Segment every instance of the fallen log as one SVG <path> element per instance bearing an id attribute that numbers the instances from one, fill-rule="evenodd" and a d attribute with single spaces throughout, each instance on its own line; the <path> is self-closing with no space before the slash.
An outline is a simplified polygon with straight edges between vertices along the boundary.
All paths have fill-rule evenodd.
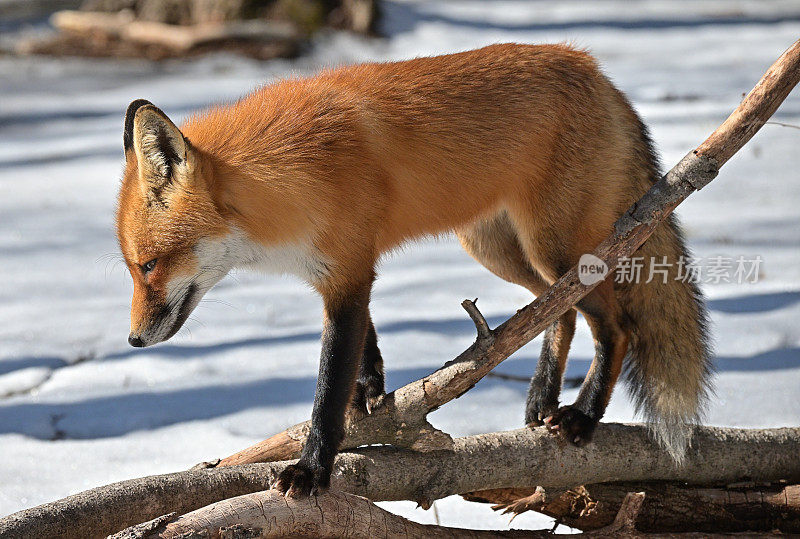
<path id="1" fill-rule="evenodd" d="M 243 41 L 277 43 L 292 43 L 301 39 L 296 27 L 288 22 L 257 20 L 198 24 L 184 26 L 151 21 L 135 20 L 132 12 L 123 10 L 117 13 L 74 11 L 58 11 L 51 16 L 51 24 L 59 30 L 75 34 L 95 34 L 142 44 L 161 46 L 170 49 L 176 53 L 184 53 L 201 46 L 230 41 Z"/>
<path id="2" fill-rule="evenodd" d="M 57 29 L 62 31 L 81 35 L 86 34 L 100 34 L 110 37 L 120 38 L 124 27 L 134 21 L 134 13 L 128 9 L 116 13 L 94 12 L 88 12 L 72 10 L 63 10 L 53 13 L 50 18 L 51 25 Z"/>
<path id="3" fill-rule="evenodd" d="M 110 539 L 180 539 L 188 537 L 224 537 L 228 539 L 301 537 L 345 537 L 357 539 L 370 539 L 374 537 L 393 539 L 454 537 L 465 538 L 487 538 L 518 537 L 539 538 L 552 537 L 551 530 L 512 530 L 496 531 L 474 530 L 416 523 L 383 510 L 365 498 L 341 492 L 331 492 L 299 500 L 284 497 L 276 491 L 263 491 L 219 502 L 182 516 L 167 515 L 153 521 L 135 526 L 113 535 Z M 607 525 L 602 528 L 571 537 L 648 537 L 647 533 L 636 530 L 646 493 L 626 493 L 619 505 L 618 510 Z M 724 537 L 717 533 L 658 534 L 658 537 Z"/>
<path id="4" fill-rule="evenodd" d="M 159 59 L 188 56 L 223 50 L 237 52 L 258 58 L 290 57 L 296 54 L 306 39 L 295 25 L 288 21 L 272 20 L 256 20 L 221 22 L 210 22 L 184 26 L 136 19 L 131 11 L 125 10 L 114 13 L 64 10 L 51 15 L 51 23 L 59 32 L 52 36 L 39 37 L 20 41 L 14 50 L 20 54 L 71 55 L 101 57 L 108 56 Z"/>
<path id="5" fill-rule="evenodd" d="M 730 484 L 751 478 L 800 484 L 800 461 L 796 454 L 800 443 L 800 428 L 752 430 L 695 426 L 693 447 L 688 452 L 685 466 L 678 468 L 667 454 L 651 439 L 644 425 L 600 424 L 594 443 L 578 448 L 549 433 L 544 427 L 470 436 L 453 440 L 452 449 L 424 452 L 385 446 L 365 447 L 338 455 L 332 479 L 332 489 L 360 495 L 374 501 L 411 500 L 427 508 L 435 500 L 454 494 L 510 487 L 532 489 L 540 485 L 549 491 L 571 489 L 578 485 L 611 482 L 675 481 L 697 485 Z M 94 489 L 58 501 L 25 510 L 0 520 L 0 538 L 47 537 L 74 538 L 100 537 L 168 513 L 182 514 L 224 499 L 267 489 L 291 460 L 194 470 L 130 480 Z"/>
<path id="6" fill-rule="evenodd" d="M 548 532 L 512 531 L 481 531 L 420 524 L 391 513 L 379 507 L 365 498 L 342 492 L 331 492 L 298 500 L 286 498 L 275 490 L 268 490 L 224 500 L 179 517 L 171 515 L 117 533 L 110 539 L 176 539 L 189 537 L 265 538 L 306 537 L 346 537 L 354 539 L 371 539 L 375 537 L 390 539 L 418 539 L 443 536 L 473 538 L 518 537 L 548 537 Z"/>

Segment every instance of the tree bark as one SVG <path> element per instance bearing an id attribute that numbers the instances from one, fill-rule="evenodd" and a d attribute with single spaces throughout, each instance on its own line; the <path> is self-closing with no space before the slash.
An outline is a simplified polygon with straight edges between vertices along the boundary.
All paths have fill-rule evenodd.
<path id="1" fill-rule="evenodd" d="M 523 531 L 481 531 L 420 524 L 391 513 L 362 497 L 342 492 L 329 492 L 318 496 L 299 499 L 286 498 L 275 490 L 252 493 L 221 501 L 179 517 L 168 516 L 142 528 L 138 526 L 116 534 L 110 539 L 177 539 L 186 537 L 265 538 L 306 537 L 346 537 L 354 539 L 369 539 L 376 537 L 391 539 L 417 539 L 433 537 L 493 538 L 498 537 L 546 537 L 550 533 Z"/>

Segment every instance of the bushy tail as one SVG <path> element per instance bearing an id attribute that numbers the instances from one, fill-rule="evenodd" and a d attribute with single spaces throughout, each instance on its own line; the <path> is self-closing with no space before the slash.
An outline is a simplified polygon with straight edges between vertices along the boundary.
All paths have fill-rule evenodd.
<path id="1" fill-rule="evenodd" d="M 619 290 L 621 302 L 631 324 L 632 336 L 625 372 L 629 390 L 639 412 L 643 412 L 656 438 L 679 464 L 683 460 L 690 441 L 691 426 L 701 418 L 710 388 L 711 367 L 707 328 L 707 315 L 702 294 L 686 270 L 689 260 L 677 219 L 673 215 L 661 225 L 632 258 L 634 268 L 639 256 L 643 265 L 639 282 L 621 285 Z M 653 279 L 648 283 L 651 263 L 657 264 L 653 269 Z"/>

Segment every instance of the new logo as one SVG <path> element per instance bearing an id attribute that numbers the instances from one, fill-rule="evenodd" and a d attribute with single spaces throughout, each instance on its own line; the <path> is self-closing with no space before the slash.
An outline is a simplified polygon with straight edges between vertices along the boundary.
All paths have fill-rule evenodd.
<path id="1" fill-rule="evenodd" d="M 579 281 L 583 284 L 588 286 L 596 283 L 604 279 L 608 273 L 608 266 L 603 260 L 591 254 L 583 254 L 579 260 L 578 271 Z"/>

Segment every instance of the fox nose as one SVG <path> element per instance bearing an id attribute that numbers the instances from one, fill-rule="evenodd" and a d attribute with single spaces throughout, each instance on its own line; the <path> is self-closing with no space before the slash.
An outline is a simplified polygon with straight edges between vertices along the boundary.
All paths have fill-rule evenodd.
<path id="1" fill-rule="evenodd" d="M 144 345 L 144 341 L 138 336 L 133 335 L 135 334 L 130 334 L 128 338 L 128 341 L 131 346 L 136 347 L 143 347 Z"/>

